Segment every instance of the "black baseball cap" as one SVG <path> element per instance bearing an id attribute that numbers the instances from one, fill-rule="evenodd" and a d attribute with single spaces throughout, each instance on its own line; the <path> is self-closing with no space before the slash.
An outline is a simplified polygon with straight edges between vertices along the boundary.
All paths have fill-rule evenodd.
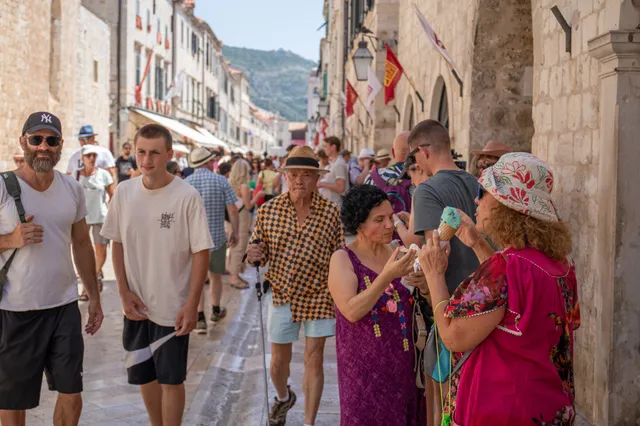
<path id="1" fill-rule="evenodd" d="M 61 122 L 56 116 L 48 112 L 35 112 L 30 115 L 24 124 L 22 132 L 22 136 L 28 133 L 33 133 L 37 131 L 47 129 L 55 132 L 58 136 L 62 136 Z"/>

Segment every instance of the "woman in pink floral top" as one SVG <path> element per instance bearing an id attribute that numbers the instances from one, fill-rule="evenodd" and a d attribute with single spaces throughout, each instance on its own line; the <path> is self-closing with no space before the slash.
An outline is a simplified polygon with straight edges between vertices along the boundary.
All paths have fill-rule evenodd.
<path id="1" fill-rule="evenodd" d="M 447 291 L 444 276 L 448 261 L 448 248 L 441 248 L 437 234 L 424 246 L 419 257 L 421 266 L 426 275 L 434 307 L 434 314 L 440 338 L 452 353 L 454 369 L 464 352 L 473 351 L 451 378 L 450 392 L 445 395 L 444 421 L 454 425 L 478 426 L 573 425 L 575 416 L 573 370 L 574 331 L 579 327 L 580 319 L 575 271 L 567 259 L 571 249 L 571 237 L 566 224 L 560 220 L 552 201 L 553 175 L 547 164 L 529 153 L 511 153 L 505 155 L 492 167 L 483 172 L 477 201 L 477 225 L 463 213 L 463 223 L 456 235 L 465 244 L 473 248 L 482 264 L 476 272 L 461 284 L 450 298 Z M 478 235 L 480 230 L 506 249 L 494 254 L 489 245 Z"/>

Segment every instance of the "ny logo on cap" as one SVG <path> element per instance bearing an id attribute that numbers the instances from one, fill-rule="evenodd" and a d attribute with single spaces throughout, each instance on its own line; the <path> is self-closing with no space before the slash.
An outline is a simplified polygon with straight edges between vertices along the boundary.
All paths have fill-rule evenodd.
<path id="1" fill-rule="evenodd" d="M 44 123 L 44 122 L 51 123 L 52 123 L 52 119 L 51 115 L 47 114 L 42 114 L 41 118 L 41 122 Z"/>

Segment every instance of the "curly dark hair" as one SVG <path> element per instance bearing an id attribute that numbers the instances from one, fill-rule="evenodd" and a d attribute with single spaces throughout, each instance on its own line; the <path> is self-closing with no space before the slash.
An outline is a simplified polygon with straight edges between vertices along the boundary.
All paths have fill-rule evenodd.
<path id="1" fill-rule="evenodd" d="M 355 234 L 360 226 L 367 220 L 372 209 L 380 205 L 385 201 L 388 201 L 388 196 L 383 190 L 373 185 L 362 184 L 353 186 L 342 198 L 341 218 L 347 232 Z"/>

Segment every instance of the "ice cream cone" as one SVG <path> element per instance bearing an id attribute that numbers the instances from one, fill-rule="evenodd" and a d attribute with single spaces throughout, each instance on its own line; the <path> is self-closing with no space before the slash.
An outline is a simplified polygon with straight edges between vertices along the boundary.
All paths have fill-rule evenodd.
<path id="1" fill-rule="evenodd" d="M 441 223 L 438 229 L 439 235 L 441 241 L 450 241 L 456 233 L 457 229 L 452 227 L 445 223 Z"/>

